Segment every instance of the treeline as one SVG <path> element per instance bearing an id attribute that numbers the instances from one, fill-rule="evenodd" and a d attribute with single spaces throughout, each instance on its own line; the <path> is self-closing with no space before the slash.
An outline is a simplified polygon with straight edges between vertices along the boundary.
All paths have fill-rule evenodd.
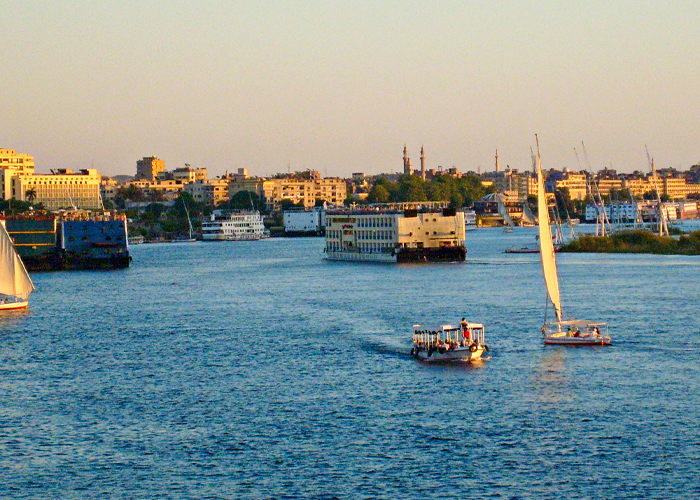
<path id="1" fill-rule="evenodd" d="M 479 177 L 470 174 L 459 178 L 444 175 L 431 180 L 423 180 L 420 176 L 412 175 L 403 175 L 396 181 L 392 181 L 384 177 L 377 179 L 368 194 L 367 203 L 411 202 L 430 201 L 449 201 L 452 206 L 457 207 L 470 206 L 475 200 L 479 200 L 495 190 L 491 187 L 487 188 L 483 186 Z"/>
<path id="2" fill-rule="evenodd" d="M 687 235 L 682 235 L 678 238 L 662 236 L 644 230 L 634 230 L 630 231 L 621 231 L 608 236 L 602 236 L 582 235 L 561 248 L 561 252 L 602 253 L 642 253 L 676 255 L 700 255 L 700 231 L 695 231 Z"/>

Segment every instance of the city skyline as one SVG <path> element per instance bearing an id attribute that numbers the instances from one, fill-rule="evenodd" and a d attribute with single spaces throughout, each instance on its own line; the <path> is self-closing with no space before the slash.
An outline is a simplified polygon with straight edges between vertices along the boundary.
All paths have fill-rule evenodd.
<path id="1" fill-rule="evenodd" d="M 700 102 L 694 83 L 700 80 L 700 67 L 691 63 L 700 46 L 694 32 L 700 4 L 684 0 L 667 5 L 629 0 L 568 5 L 548 0 L 534 5 L 519 0 L 492 6 L 473 1 L 352 2 L 307 3 L 294 1 L 160 3 L 107 1 L 99 4 L 7 1 L 5 62 L 15 75 L 0 83 L 5 102 L 0 147 L 32 155 L 40 172 L 58 168 L 95 168 L 105 175 L 134 174 L 139 158 L 153 155 L 165 161 L 168 171 L 188 164 L 208 170 L 212 176 L 246 167 L 252 176 L 307 169 L 345 178 L 358 171 L 372 174 L 402 171 L 404 144 L 415 169 L 419 167 L 420 147 L 425 146 L 427 168 L 492 171 L 497 149 L 501 168 L 530 168 L 530 149 L 539 133 L 544 168 L 579 168 L 574 148 L 586 168 L 581 142 L 585 142 L 591 169 L 613 168 L 621 172 L 648 171 L 646 146 L 659 168 L 673 167 L 684 170 L 700 162 L 699 131 Z"/>

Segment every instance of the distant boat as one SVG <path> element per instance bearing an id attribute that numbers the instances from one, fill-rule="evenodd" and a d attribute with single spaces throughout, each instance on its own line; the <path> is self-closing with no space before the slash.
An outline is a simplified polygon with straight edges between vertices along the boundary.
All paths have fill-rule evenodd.
<path id="1" fill-rule="evenodd" d="M 193 228 L 189 214 L 188 208 L 184 198 L 180 197 L 182 199 L 184 208 L 188 222 L 189 230 L 188 238 L 175 238 L 172 242 L 194 242 L 197 240 L 193 236 Z"/>
<path id="2" fill-rule="evenodd" d="M 602 332 L 600 328 L 607 329 L 607 323 L 579 320 L 563 321 L 563 317 L 555 256 L 555 250 L 550 223 L 547 198 L 541 164 L 541 159 L 538 145 L 537 160 L 537 178 L 539 226 L 539 244 L 541 261 L 544 279 L 549 300 L 554 309 L 556 321 L 548 322 L 545 309 L 545 319 L 542 329 L 545 344 L 574 346 L 579 345 L 611 345 L 611 338 Z"/>
<path id="3" fill-rule="evenodd" d="M 514 223 L 507 210 L 503 201 L 502 195 L 498 195 L 497 198 L 498 211 L 499 215 L 503 218 L 504 222 L 506 225 L 504 231 L 509 233 L 514 231 Z"/>
<path id="4" fill-rule="evenodd" d="M 269 237 L 269 233 L 265 229 L 262 217 L 258 211 L 247 211 L 239 210 L 233 211 L 215 210 L 212 214 L 209 220 L 202 221 L 202 241 L 249 241 L 258 240 Z"/>
<path id="5" fill-rule="evenodd" d="M 537 221 L 529 206 L 527 202 L 523 202 L 523 215 L 521 221 L 521 225 L 524 227 L 534 227 L 537 225 Z"/>
<path id="6" fill-rule="evenodd" d="M 465 222 L 465 230 L 468 231 L 474 230 L 478 227 L 476 214 L 474 210 L 464 210 Z"/>
<path id="7" fill-rule="evenodd" d="M 0 224 L 0 310 L 7 310 L 22 309 L 27 307 L 29 296 L 35 288 L 20 257 L 15 250 L 12 240 L 6 230 L 4 224 Z"/>

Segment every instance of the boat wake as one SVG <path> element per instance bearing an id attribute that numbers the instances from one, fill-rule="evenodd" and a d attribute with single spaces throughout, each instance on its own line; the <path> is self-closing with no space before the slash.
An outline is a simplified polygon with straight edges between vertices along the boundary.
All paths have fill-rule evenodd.
<path id="1" fill-rule="evenodd" d="M 506 259 L 481 259 L 467 260 L 466 263 L 472 265 L 497 266 L 512 266 L 514 265 L 521 266 L 525 264 L 539 264 L 539 261 L 537 260 L 518 258 L 510 258 Z"/>

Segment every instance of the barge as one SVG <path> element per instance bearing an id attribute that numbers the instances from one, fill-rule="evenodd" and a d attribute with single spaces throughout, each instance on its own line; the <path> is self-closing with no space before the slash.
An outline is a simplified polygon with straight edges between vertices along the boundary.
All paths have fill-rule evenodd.
<path id="1" fill-rule="evenodd" d="M 326 259 L 338 261 L 390 262 L 396 263 L 413 262 L 461 262 L 466 258 L 464 213 L 448 207 L 443 202 L 413 202 L 411 203 L 377 204 L 360 208 L 336 209 L 327 212 L 326 245 L 325 249 Z"/>
<path id="2" fill-rule="evenodd" d="M 131 260 L 128 247 L 127 222 L 125 215 L 107 211 L 101 212 L 81 212 L 63 212 L 56 214 L 42 214 L 5 217 L 5 226 L 17 252 L 29 271 L 111 269 L 128 268 Z"/>

